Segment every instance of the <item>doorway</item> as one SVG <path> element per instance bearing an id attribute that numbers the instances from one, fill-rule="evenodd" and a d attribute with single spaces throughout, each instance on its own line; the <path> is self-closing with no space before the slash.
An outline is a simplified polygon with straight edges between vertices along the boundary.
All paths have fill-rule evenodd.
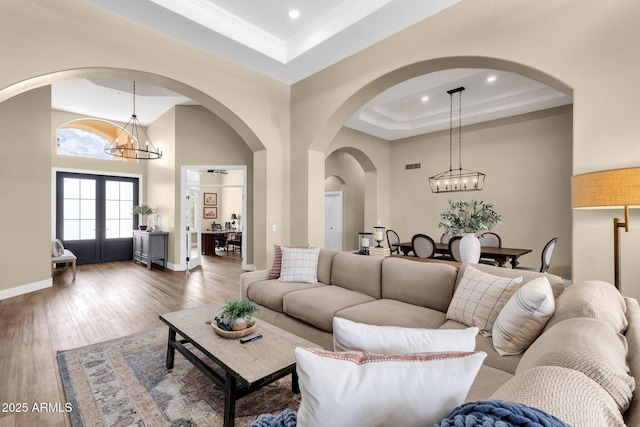
<path id="1" fill-rule="evenodd" d="M 341 191 L 335 192 L 325 192 L 325 248 L 338 251 L 342 251 L 342 209 L 343 195 Z"/>
<path id="2" fill-rule="evenodd" d="M 203 234 L 211 233 L 215 227 L 220 227 L 220 231 L 226 231 L 241 236 L 241 243 L 239 247 L 242 258 L 242 269 L 248 269 L 246 252 L 248 238 L 247 233 L 251 233 L 250 226 L 247 220 L 247 165 L 192 165 L 182 167 L 181 179 L 182 201 L 182 223 L 180 239 L 180 251 L 181 269 L 190 270 L 202 264 L 201 256 L 205 252 Z M 215 256 L 216 244 L 211 255 Z M 236 218 L 231 218 L 234 213 Z M 224 256 L 224 251 L 219 254 Z"/>
<path id="3" fill-rule="evenodd" d="M 70 172 L 57 172 L 55 197 L 56 201 L 56 221 L 55 225 L 56 235 L 78 258 L 77 263 L 84 264 L 128 260 L 133 258 L 133 229 L 138 227 L 138 216 L 132 214 L 132 207 L 138 204 L 139 196 L 139 178 L 133 177 L 99 175 Z"/>

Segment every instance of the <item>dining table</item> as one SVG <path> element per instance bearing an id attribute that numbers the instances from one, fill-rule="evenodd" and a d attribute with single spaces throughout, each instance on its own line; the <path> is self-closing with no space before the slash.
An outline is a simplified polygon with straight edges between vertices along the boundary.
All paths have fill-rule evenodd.
<path id="1" fill-rule="evenodd" d="M 514 269 L 519 265 L 518 258 L 533 251 L 530 249 L 482 246 L 481 249 L 481 258 L 486 258 L 495 260 L 501 267 L 506 267 L 509 262 Z M 447 256 L 450 256 L 448 244 L 442 243 L 435 243 L 435 254 Z M 413 250 L 411 242 L 401 242 L 398 246 L 400 250 L 406 256 L 410 254 Z"/>

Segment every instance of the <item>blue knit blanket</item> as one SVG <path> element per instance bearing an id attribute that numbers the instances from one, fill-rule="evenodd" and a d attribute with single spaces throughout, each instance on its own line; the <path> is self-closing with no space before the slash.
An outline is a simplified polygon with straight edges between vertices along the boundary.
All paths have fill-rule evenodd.
<path id="1" fill-rule="evenodd" d="M 517 403 L 495 400 L 481 401 L 469 402 L 459 406 L 452 411 L 447 418 L 443 419 L 440 423 L 434 425 L 434 427 L 571 427 L 570 425 L 541 410 Z M 285 409 L 279 415 L 263 414 L 250 424 L 249 427 L 297 427 L 297 413 L 289 409 Z"/>
<path id="2" fill-rule="evenodd" d="M 259 415 L 257 419 L 252 422 L 249 427 L 297 427 L 297 413 L 289 409 L 286 409 L 276 416 L 269 414 L 265 414 Z"/>
<path id="3" fill-rule="evenodd" d="M 570 427 L 570 425 L 547 413 L 541 410 L 518 403 L 495 400 L 481 401 L 469 402 L 459 406 L 452 411 L 447 418 L 438 423 L 433 427 Z"/>

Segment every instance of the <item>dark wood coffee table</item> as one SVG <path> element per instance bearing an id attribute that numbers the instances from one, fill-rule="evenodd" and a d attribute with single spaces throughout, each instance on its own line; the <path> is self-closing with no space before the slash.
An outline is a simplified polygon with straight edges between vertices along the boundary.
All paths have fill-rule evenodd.
<path id="1" fill-rule="evenodd" d="M 244 344 L 240 344 L 240 339 L 228 339 L 218 336 L 208 322 L 219 314 L 221 303 L 215 303 L 160 315 L 160 320 L 167 324 L 169 328 L 166 362 L 167 369 L 173 369 L 175 350 L 179 352 L 206 376 L 225 391 L 224 418 L 224 427 L 233 427 L 235 418 L 235 404 L 237 400 L 287 375 L 292 373 L 292 388 L 295 393 L 299 393 L 294 352 L 295 347 L 320 347 L 315 344 L 259 319 L 257 321 L 256 333 L 263 335 L 261 339 Z M 223 376 L 209 366 L 197 355 L 186 346 L 188 342 L 224 371 Z"/>

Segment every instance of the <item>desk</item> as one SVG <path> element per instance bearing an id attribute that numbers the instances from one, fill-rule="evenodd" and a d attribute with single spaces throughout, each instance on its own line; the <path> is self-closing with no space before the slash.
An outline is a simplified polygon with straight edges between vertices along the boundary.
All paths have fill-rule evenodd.
<path id="1" fill-rule="evenodd" d="M 481 257 L 493 259 L 498 262 L 501 267 L 505 267 L 507 263 L 510 263 L 513 269 L 519 265 L 517 259 L 521 256 L 526 254 L 532 252 L 532 249 L 528 249 L 489 247 L 482 246 L 481 249 Z M 436 243 L 435 254 L 450 255 L 449 252 L 448 244 Z M 401 242 L 399 245 L 401 251 L 406 255 L 413 251 L 411 242 Z"/>
<path id="2" fill-rule="evenodd" d="M 218 230 L 214 231 L 205 231 L 201 232 L 202 244 L 202 255 L 216 255 L 215 251 L 216 247 L 216 240 L 222 236 L 226 236 L 227 234 L 235 232 L 234 230 Z"/>

